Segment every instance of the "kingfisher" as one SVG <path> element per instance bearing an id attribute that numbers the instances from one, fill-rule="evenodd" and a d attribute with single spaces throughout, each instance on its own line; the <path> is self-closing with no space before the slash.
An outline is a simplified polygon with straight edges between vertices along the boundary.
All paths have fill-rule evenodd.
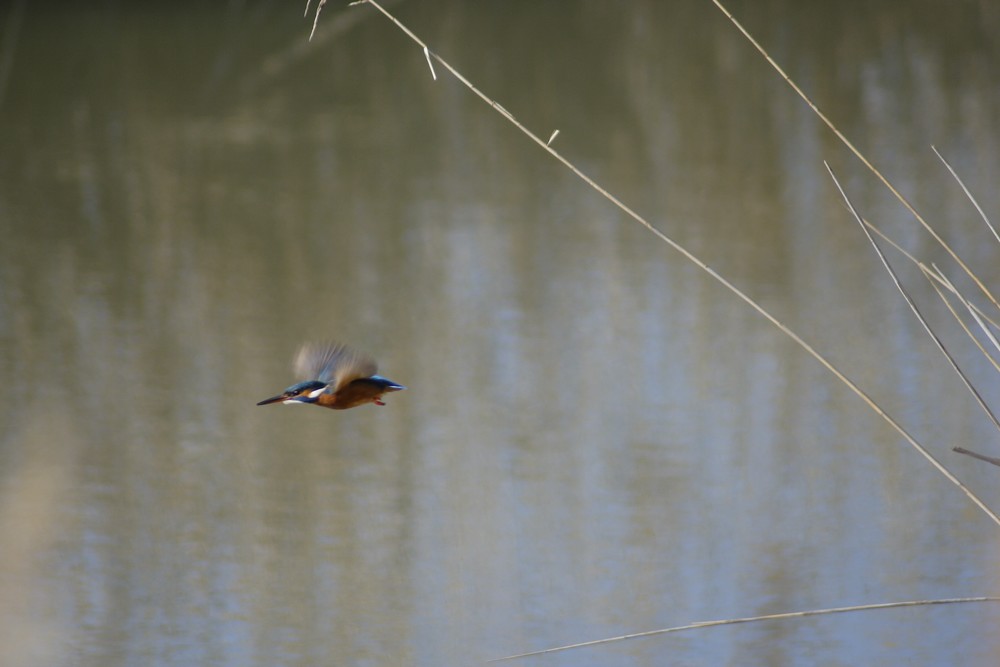
<path id="1" fill-rule="evenodd" d="M 258 402 L 257 406 L 280 402 L 287 404 L 310 404 L 338 410 L 348 409 L 368 403 L 384 406 L 382 396 L 386 393 L 402 390 L 407 388 L 375 373 L 377 369 L 375 361 L 368 355 L 340 343 L 331 342 L 327 343 L 307 343 L 299 349 L 294 365 L 295 373 L 304 380 L 287 388 L 280 394 Z"/>

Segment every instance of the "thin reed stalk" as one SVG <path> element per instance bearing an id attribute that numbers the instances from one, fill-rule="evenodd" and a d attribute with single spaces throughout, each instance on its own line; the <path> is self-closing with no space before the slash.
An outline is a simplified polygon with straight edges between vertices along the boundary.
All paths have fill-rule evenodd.
<path id="1" fill-rule="evenodd" d="M 944 278 L 939 272 L 928 267 L 871 223 L 863 219 L 864 224 L 868 230 L 890 245 L 894 249 L 905 257 L 921 270 L 931 280 L 957 296 L 959 296 L 951 282 Z M 1000 330 L 1000 324 L 990 317 L 975 303 L 962 299 L 977 315 L 977 319 L 987 322 L 996 330 Z"/>
<path id="2" fill-rule="evenodd" d="M 587 647 L 671 633 L 730 625 L 768 621 L 774 621 L 843 613 L 883 610 L 907 607 L 986 602 L 1000 602 L 999 597 L 968 597 L 913 601 L 904 601 L 791 612 L 721 620 L 702 621 L 686 625 L 628 634 L 545 649 L 497 658 L 488 662 L 494 663 Z"/>
<path id="3" fill-rule="evenodd" d="M 996 370 L 1000 373 L 1000 365 L 974 334 L 953 306 L 946 293 L 949 292 L 963 304 L 980 327 L 986 337 L 996 346 L 1000 347 L 993 331 L 999 328 L 997 323 L 983 312 L 979 306 L 965 298 L 937 267 L 929 267 L 922 263 L 869 222 L 861 218 L 861 223 L 874 246 L 872 235 L 876 235 L 916 265 L 925 277 L 956 321 L 970 339 Z M 953 363 L 953 367 L 992 422 L 999 428 L 997 418 L 967 377 Z M 1000 459 L 976 453 L 956 445 L 953 451 L 995 464 L 1000 466 Z M 939 342 L 936 336 L 932 334 L 935 342 Z M 946 354 L 951 362 L 950 355 Z M 925 327 L 929 326 L 924 322 Z"/>
<path id="4" fill-rule="evenodd" d="M 931 279 L 931 275 L 940 278 L 937 273 L 930 270 L 923 266 L 925 275 L 939 297 L 960 327 L 973 342 L 983 355 L 991 364 L 998 373 L 1000 373 L 1000 365 L 997 361 L 975 335 L 959 314 L 942 288 Z M 969 303 L 962 301 L 972 314 L 976 313 Z M 982 328 L 988 331 L 983 323 L 977 318 Z M 961 301 L 962 297 L 958 297 Z"/>
<path id="5" fill-rule="evenodd" d="M 896 287 L 918 320 L 970 392 L 997 428 L 1000 429 L 1000 422 L 940 339 L 933 330 L 912 298 L 902 285 L 897 274 L 874 238 L 829 165 L 824 161 L 828 172 L 851 212 L 873 247 Z M 971 500 L 986 511 L 990 511 L 985 504 L 927 451 L 918 444 L 914 444 L 922 455 L 943 474 L 961 488 Z"/>
<path id="6" fill-rule="evenodd" d="M 937 272 L 950 292 L 964 305 L 969 313 L 976 321 L 983 333 L 996 349 L 1000 352 L 1000 343 L 990 328 L 988 328 L 977 312 L 977 309 L 973 308 L 972 304 L 945 276 L 935 265 L 934 268 Z"/>
<path id="7" fill-rule="evenodd" d="M 976 199 L 954 169 L 946 159 L 941 154 L 933 144 L 931 148 L 960 186 L 983 220 L 998 242 L 1000 242 L 1000 235 L 983 210 Z"/>
<path id="8" fill-rule="evenodd" d="M 728 10 L 719 0 L 711 0 L 730 21 L 758 51 L 800 98 L 804 100 L 816 115 L 835 135 L 879 180 L 897 199 L 979 287 L 986 297 L 1000 310 L 1000 304 L 985 285 L 964 261 L 878 169 L 840 131 L 836 126 L 818 107 L 811 99 L 788 75 L 769 54 Z"/>
<path id="9" fill-rule="evenodd" d="M 1000 458 L 985 455 L 974 452 L 961 447 L 953 447 L 954 452 L 970 456 L 970 457 L 990 463 L 994 465 L 1000 466 Z"/>
<path id="10" fill-rule="evenodd" d="M 375 0 L 358 0 L 350 4 L 368 4 L 374 7 L 421 48 L 435 81 L 438 77 L 433 65 L 435 61 L 539 146 L 623 212 L 745 302 L 808 353 L 845 385 L 895 430 L 947 479 L 957 486 L 999 526 L 1000 517 L 931 455 L 923 446 L 856 384 L 798 335 L 743 292 L 685 248 L 666 235 L 580 170 L 551 146 L 559 130 L 554 130 L 547 141 L 530 131 L 496 101 L 487 96 L 440 56 L 432 52 L 425 43 Z M 502 657 L 489 662 L 497 662 L 670 633 L 736 624 L 781 620 L 833 614 L 948 604 L 984 602 L 1000 602 L 999 597 L 969 597 L 895 602 L 811 610 L 701 622 L 595 640 Z M 995 305 L 1000 306 L 980 280 L 895 188 L 843 135 L 718 0 L 712 0 L 717 6 L 848 148 L 870 169 L 964 270 Z M 902 286 L 873 236 L 877 234 L 889 242 L 946 289 L 957 295 L 957 290 L 943 276 L 932 272 L 862 218 L 853 206 L 827 164 L 830 174 L 848 205 L 906 300 L 946 357 L 952 358 L 930 328 Z M 955 447 L 958 452 L 999 465 L 1000 460 Z M 325 1 L 319 0 L 313 31 Z M 978 309 L 958 295 L 971 311 Z M 952 359 L 953 367 L 965 378 Z M 971 391 L 978 396 L 971 384 L 967 383 Z"/>
<path id="11" fill-rule="evenodd" d="M 840 131 L 836 126 L 728 10 L 719 0 L 712 0 L 717 7 L 757 50 L 780 76 L 849 150 L 869 169 L 966 273 L 996 308 L 1000 311 L 1000 303 L 983 282 L 891 183 Z M 901 285 L 869 231 L 870 224 L 862 220 L 851 208 L 897 286 L 925 329 L 994 424 L 1000 428 L 996 417 L 924 319 Z M 952 167 L 933 145 L 932 149 L 959 184 L 999 243 L 1000 236 L 970 191 Z M 961 300 L 989 338 L 996 344 L 996 339 L 980 318 L 981 310 L 966 299 L 939 273 L 928 273 L 922 265 L 925 275 L 933 276 L 936 280 L 946 282 L 949 290 Z M 975 503 L 985 509 L 980 500 L 965 487 L 960 485 Z M 969 454 L 985 460 L 991 458 L 974 454 L 957 446 L 954 451 Z M 949 477 L 954 478 L 935 459 L 931 463 Z M 967 327 L 966 332 L 979 344 Z M 919 450 L 923 449 L 918 443 L 911 442 Z M 927 458 L 932 459 L 928 453 L 922 452 Z M 986 355 L 992 363 L 993 357 Z M 985 354 L 985 349 L 979 346 Z"/>
<path id="12" fill-rule="evenodd" d="M 752 308 L 809 354 L 848 388 L 897 432 L 934 467 L 961 490 L 996 524 L 1000 527 L 1000 517 L 931 455 L 924 446 L 853 381 L 801 337 L 745 293 L 684 247 L 661 231 L 583 172 L 545 140 L 534 133 L 517 120 L 515 116 L 475 86 L 447 61 L 429 49 L 428 45 L 375 0 L 358 0 L 351 5 L 370 5 L 382 14 L 419 46 L 425 56 L 433 59 L 483 101 L 498 112 L 526 136 L 628 216 L 710 276 Z M 759 49 L 816 112 L 820 112 L 758 45 Z M 752 42 L 756 43 L 742 27 L 736 24 Z M 825 121 L 838 135 L 843 137 L 830 122 Z M 869 164 L 846 140 L 842 138 L 864 161 Z M 890 187 L 888 183 L 874 168 L 870 167 Z M 713 0 L 722 10 L 726 11 L 717 1 Z M 316 16 L 323 4 L 321 0 Z M 731 15 L 726 13 L 735 23 Z"/>

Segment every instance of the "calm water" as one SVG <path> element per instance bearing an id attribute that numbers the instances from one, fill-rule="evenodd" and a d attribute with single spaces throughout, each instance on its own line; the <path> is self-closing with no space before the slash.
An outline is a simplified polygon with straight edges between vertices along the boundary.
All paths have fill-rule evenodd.
<path id="1" fill-rule="evenodd" d="M 296 2 L 108 4 L 88 10 L 22 1 L 0 8 L 0 535 L 0 663 L 9 666 L 475 665 L 511 653 L 718 618 L 897 600 L 1000 594 L 1000 531 L 861 402 L 759 316 L 593 192 L 444 72 L 433 82 L 421 51 L 371 7 L 326 6 L 313 44 Z M 543 138 L 560 129 L 555 146 L 588 173 L 775 313 L 853 377 L 991 505 L 1000 508 L 1000 470 L 949 452 L 953 444 L 997 454 L 996 433 L 921 332 L 840 201 L 821 163 L 828 159 L 864 213 L 910 251 L 968 283 L 709 2 L 447 2 L 389 5 L 434 49 Z M 1000 11 L 989 2 L 800 3 L 776 0 L 730 6 L 796 79 L 992 286 L 1000 286 L 1000 251 L 930 148 L 933 143 L 953 162 L 994 220 L 1000 220 Z M 530 665 L 994 665 L 1000 657 L 1000 606 L 965 604 L 700 630 L 527 659 Z M 291 360 L 300 342 L 338 338 L 374 353 L 385 375 L 411 388 L 376 406 L 341 412 L 253 404 L 292 383 Z M 906 281 L 994 406 L 1000 386 L 915 270 L 899 263 Z"/>

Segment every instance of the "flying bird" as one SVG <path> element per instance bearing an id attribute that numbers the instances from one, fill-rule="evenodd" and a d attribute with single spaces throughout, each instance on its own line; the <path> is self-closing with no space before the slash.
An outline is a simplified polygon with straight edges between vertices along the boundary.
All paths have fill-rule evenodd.
<path id="1" fill-rule="evenodd" d="M 294 364 L 295 374 L 304 380 L 285 389 L 281 394 L 260 401 L 257 405 L 265 405 L 279 402 L 287 404 L 310 404 L 338 410 L 347 409 L 368 403 L 384 406 L 382 396 L 386 393 L 402 390 L 407 388 L 375 373 L 377 369 L 375 361 L 368 355 L 357 351 L 343 344 L 331 343 L 307 343 L 300 348 Z"/>

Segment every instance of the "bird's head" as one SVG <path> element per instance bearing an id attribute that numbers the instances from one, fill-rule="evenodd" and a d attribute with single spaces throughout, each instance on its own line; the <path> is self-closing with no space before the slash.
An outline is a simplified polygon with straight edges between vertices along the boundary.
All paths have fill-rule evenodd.
<path id="1" fill-rule="evenodd" d="M 317 380 L 312 380 L 299 383 L 291 386 L 284 390 L 281 394 L 268 398 L 257 403 L 257 406 L 280 402 L 288 404 L 305 403 L 314 403 L 319 395 L 325 391 L 328 384 Z"/>

